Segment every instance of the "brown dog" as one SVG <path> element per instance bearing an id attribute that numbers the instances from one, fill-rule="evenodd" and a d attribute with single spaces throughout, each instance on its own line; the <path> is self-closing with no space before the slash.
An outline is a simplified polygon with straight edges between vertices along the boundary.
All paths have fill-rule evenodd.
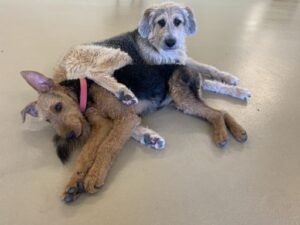
<path id="1" fill-rule="evenodd" d="M 81 143 L 85 143 L 76 164 L 74 172 L 64 192 L 63 196 L 64 202 L 70 202 L 77 198 L 82 192 L 94 193 L 98 187 L 102 186 L 108 171 L 113 160 L 124 144 L 139 126 L 140 119 L 137 113 L 140 108 L 139 104 L 135 106 L 126 106 L 105 89 L 91 82 L 89 86 L 89 100 L 88 110 L 82 115 L 78 105 L 79 100 L 77 91 L 78 87 L 78 80 L 66 81 L 56 84 L 50 79 L 37 72 L 29 71 L 25 71 L 21 73 L 26 81 L 39 93 L 38 100 L 26 106 L 22 112 L 24 122 L 27 114 L 44 119 L 52 124 L 58 135 L 59 141 L 63 145 L 69 141 L 75 146 Z M 226 128 L 227 127 L 237 141 L 242 142 L 246 141 L 247 135 L 245 131 L 228 113 L 213 109 L 205 104 L 198 92 L 201 82 L 198 75 L 183 66 L 176 66 L 170 75 L 168 84 L 170 96 L 176 107 L 185 113 L 206 119 L 213 125 L 213 139 L 218 146 L 224 146 L 227 142 L 228 138 Z M 161 70 L 161 66 L 142 66 L 140 72 L 145 70 L 153 72 Z M 131 66 L 127 72 L 133 72 L 139 68 L 139 66 Z"/>
<path id="2" fill-rule="evenodd" d="M 100 99 L 102 100 L 90 105 L 84 116 L 79 110 L 78 103 L 73 91 L 67 87 L 55 83 L 50 79 L 37 72 L 27 71 L 21 73 L 24 78 L 39 94 L 38 100 L 26 106 L 22 112 L 24 122 L 27 113 L 35 117 L 39 116 L 52 124 L 56 132 L 60 137 L 64 137 L 76 140 L 75 145 L 85 142 L 79 157 L 76 163 L 74 171 L 70 181 L 66 187 L 63 197 L 64 201 L 68 203 L 76 199 L 81 192 L 95 193 L 95 189 L 103 185 L 106 176 L 112 162 L 122 147 L 129 138 L 133 129 L 140 123 L 140 119 L 136 114 L 132 107 L 127 107 L 121 103 L 106 90 L 96 85 L 90 86 L 90 93 L 94 99 Z"/>

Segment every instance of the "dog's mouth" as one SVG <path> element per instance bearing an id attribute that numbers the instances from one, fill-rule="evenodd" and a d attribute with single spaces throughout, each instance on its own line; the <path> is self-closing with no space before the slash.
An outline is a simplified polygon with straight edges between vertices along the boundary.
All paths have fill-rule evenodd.
<path id="1" fill-rule="evenodd" d="M 164 51 L 169 51 L 176 50 L 179 48 L 176 46 L 171 47 L 165 46 L 163 48 Z"/>

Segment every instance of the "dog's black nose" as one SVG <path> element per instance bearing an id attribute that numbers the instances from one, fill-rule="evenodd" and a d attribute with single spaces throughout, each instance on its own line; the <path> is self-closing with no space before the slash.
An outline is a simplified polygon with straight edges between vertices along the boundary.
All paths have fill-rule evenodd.
<path id="1" fill-rule="evenodd" d="M 167 39 L 166 38 L 165 43 L 169 48 L 173 47 L 176 43 L 176 39 L 170 38 L 171 39 Z"/>
<path id="2" fill-rule="evenodd" d="M 76 135 L 74 131 L 69 132 L 66 136 L 67 141 L 68 140 L 72 140 L 76 138 Z"/>

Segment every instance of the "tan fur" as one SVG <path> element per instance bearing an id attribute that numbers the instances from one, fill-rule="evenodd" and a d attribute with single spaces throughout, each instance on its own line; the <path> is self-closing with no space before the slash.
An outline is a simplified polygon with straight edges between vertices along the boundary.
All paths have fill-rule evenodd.
<path id="1" fill-rule="evenodd" d="M 59 136 L 65 138 L 70 131 L 74 131 L 76 135 L 76 140 L 75 144 L 85 143 L 77 161 L 74 172 L 69 182 L 63 195 L 64 198 L 77 198 L 79 194 L 77 191 L 70 193 L 70 190 L 76 189 L 78 185 L 82 185 L 85 191 L 89 193 L 95 193 L 95 188 L 103 184 L 109 169 L 113 161 L 123 146 L 129 138 L 134 128 L 140 124 L 140 119 L 133 106 L 126 106 L 105 89 L 95 84 L 92 85 L 89 92 L 95 103 L 89 105 L 86 113 L 87 121 L 79 109 L 77 100 L 73 93 L 67 88 L 53 82 L 49 82 L 45 91 L 39 91 L 40 80 L 49 81 L 46 77 L 36 72 L 28 71 L 30 72 L 23 72 L 24 77 L 39 93 L 38 100 L 26 106 L 22 113 L 24 120 L 27 112 L 26 108 L 30 106 L 34 107 L 40 117 L 50 122 Z M 60 111 L 56 111 L 55 107 L 58 103 L 62 106 Z M 40 77 L 37 82 L 33 82 L 33 78 Z M 88 130 L 91 125 L 91 131 Z"/>
<path id="2" fill-rule="evenodd" d="M 84 118 L 82 114 L 78 109 L 78 104 L 74 100 L 75 96 L 72 96 L 65 91 L 62 87 L 58 86 L 54 86 L 49 92 L 40 94 L 37 101 L 37 108 L 39 113 L 39 117 L 45 120 L 50 121 L 59 136 L 64 137 L 71 131 L 75 131 L 77 137 L 81 135 L 83 131 L 83 129 L 85 122 Z M 63 106 L 63 110 L 59 113 L 59 117 L 54 109 L 55 104 L 60 102 Z M 64 108 L 67 107 L 67 109 Z"/>
<path id="3" fill-rule="evenodd" d="M 128 54 L 123 51 L 119 49 L 115 49 L 101 46 L 91 45 L 80 45 L 71 49 L 64 57 L 60 64 L 61 67 L 65 68 L 66 72 L 67 79 L 74 79 L 85 78 L 87 73 L 92 73 L 103 74 L 104 76 L 113 74 L 114 71 L 132 62 L 131 58 Z"/>
<path id="4" fill-rule="evenodd" d="M 63 58 L 57 67 L 55 72 L 54 79 L 56 81 L 60 81 L 68 79 L 73 79 L 88 78 L 92 80 L 112 93 L 119 98 L 121 94 L 128 95 L 132 97 L 137 103 L 137 100 L 134 95 L 126 86 L 122 84 L 117 82 L 113 76 L 114 71 L 132 63 L 131 57 L 125 52 L 120 50 L 102 46 L 90 45 L 80 45 L 71 49 Z"/>
<path id="5" fill-rule="evenodd" d="M 164 140 L 156 133 L 146 128 L 139 126 L 140 120 L 133 105 L 129 107 L 122 104 L 107 90 L 95 84 L 92 85 L 89 92 L 93 99 L 93 104 L 89 106 L 86 116 L 88 121 L 83 116 L 80 111 L 74 95 L 69 89 L 49 81 L 47 78 L 43 81 L 48 82 L 51 88 L 45 90 L 45 86 L 40 93 L 37 101 L 28 105 L 30 106 L 34 105 L 38 112 L 39 116 L 50 122 L 61 137 L 65 137 L 70 131 L 75 131 L 78 140 L 77 144 L 85 143 L 77 161 L 73 174 L 65 189 L 63 195 L 63 199 L 67 202 L 75 200 L 83 191 L 89 193 L 94 193 L 96 189 L 103 185 L 112 162 L 131 135 L 145 145 L 148 140 L 153 147 L 158 149 L 165 145 Z M 170 91 L 170 95 L 176 107 L 185 113 L 207 119 L 212 125 L 214 129 L 213 135 L 213 139 L 216 144 L 221 147 L 225 145 L 228 137 L 226 127 L 238 141 L 243 142 L 247 140 L 247 135 L 245 131 L 228 113 L 213 109 L 206 105 L 200 96 L 194 93 L 191 88 L 195 83 L 202 83 L 195 74 L 186 67 L 182 67 L 174 72 L 169 82 Z M 62 103 L 63 109 L 59 112 L 54 111 L 55 106 L 58 102 Z M 27 72 L 31 75 L 36 72 Z M 91 130 L 89 134 L 89 126 L 91 126 Z M 28 112 L 23 110 L 23 114 Z"/>
<path id="6" fill-rule="evenodd" d="M 113 161 L 125 143 L 128 139 L 133 128 L 139 124 L 140 120 L 137 116 L 131 115 L 133 116 L 127 115 L 126 119 L 119 115 L 117 117 L 118 119 L 113 120 L 101 116 L 96 108 L 89 108 L 86 115 L 91 125 L 91 133 L 79 156 L 74 169 L 73 174 L 66 187 L 62 197 L 64 198 L 69 195 L 72 188 L 77 188 L 78 184 L 82 184 L 86 193 L 94 193 L 96 189 L 103 185 L 109 169 Z M 75 200 L 81 194 L 77 192 L 72 194 Z"/>
<path id="7" fill-rule="evenodd" d="M 91 123 L 91 131 L 85 145 L 82 148 L 74 167 L 72 175 L 68 183 L 62 196 L 63 200 L 67 196 L 69 191 L 72 187 L 77 188 L 78 183 L 83 183 L 89 170 L 93 165 L 98 150 L 100 146 L 101 142 L 103 142 L 112 127 L 112 122 L 110 119 L 99 116 L 94 114 L 95 109 L 89 108 L 86 114 L 88 118 Z M 73 195 L 73 201 L 80 195 L 76 191 Z M 95 185 L 98 181 L 94 181 Z"/>
<path id="8" fill-rule="evenodd" d="M 140 123 L 140 118 L 135 113 L 134 109 L 131 107 L 127 107 L 122 104 L 108 92 L 101 87 L 95 85 L 91 87 L 91 92 L 95 103 L 86 114 L 91 125 L 91 133 L 83 150 L 78 159 L 76 165 L 75 170 L 66 188 L 67 192 L 64 192 L 63 197 L 69 196 L 68 189 L 76 187 L 78 183 L 82 182 L 86 193 L 93 193 L 97 190 L 95 188 L 103 185 L 109 169 L 113 161 L 125 143 L 130 137 L 130 135 L 135 127 Z"/>

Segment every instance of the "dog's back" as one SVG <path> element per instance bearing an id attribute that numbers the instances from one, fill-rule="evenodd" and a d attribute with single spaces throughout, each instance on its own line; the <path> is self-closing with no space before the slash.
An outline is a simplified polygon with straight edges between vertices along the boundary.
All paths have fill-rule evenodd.
<path id="1" fill-rule="evenodd" d="M 132 59 L 133 63 L 138 64 L 145 64 L 145 62 L 141 55 L 140 49 L 139 48 L 137 44 L 137 39 L 139 35 L 137 29 L 133 31 L 121 34 L 117 36 L 110 38 L 106 40 L 92 43 L 94 45 L 106 47 L 115 49 L 119 49 L 122 51 L 127 53 Z"/>
<path id="2" fill-rule="evenodd" d="M 166 98 L 168 91 L 168 82 L 175 69 L 177 69 L 179 65 L 156 65 L 136 64 L 132 64 L 134 65 L 129 65 L 122 68 L 114 72 L 114 76 L 117 80 L 119 82 L 125 85 L 137 96 L 139 100 L 147 100 L 152 101 L 159 105 Z"/>
<path id="3" fill-rule="evenodd" d="M 201 83 L 201 77 L 196 73 L 187 68 L 186 66 L 173 64 L 171 65 L 168 64 L 162 65 L 133 64 L 132 64 L 115 71 L 114 76 L 117 80 L 119 82 L 125 85 L 137 96 L 139 100 L 146 100 L 154 102 L 156 105 L 160 105 L 165 99 L 169 92 L 169 81 L 175 72 L 178 73 L 183 85 L 188 87 L 197 98 L 199 97 L 199 90 Z"/>

